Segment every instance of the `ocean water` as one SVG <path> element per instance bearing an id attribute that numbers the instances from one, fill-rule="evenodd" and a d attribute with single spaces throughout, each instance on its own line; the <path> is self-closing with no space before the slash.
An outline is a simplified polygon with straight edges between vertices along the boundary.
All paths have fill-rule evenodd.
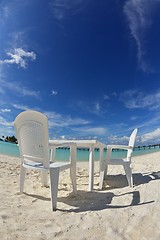
<path id="1" fill-rule="evenodd" d="M 0 154 L 8 155 L 18 157 L 20 157 L 19 148 L 16 144 L 0 141 Z M 139 149 L 135 149 L 133 152 L 133 156 L 136 156 L 151 153 L 158 151 L 160 151 L 160 148 L 158 147 L 154 147 L 156 148 L 148 148 L 142 149 L 144 148 Z M 64 160 L 64 159 L 68 160 L 69 158 L 70 153 L 69 149 L 57 149 L 56 152 L 56 159 L 59 160 Z M 89 155 L 89 150 L 87 149 L 77 149 L 77 160 L 80 161 L 88 161 Z M 126 155 L 126 151 L 120 150 L 118 151 L 113 151 L 112 153 L 112 157 L 116 158 L 117 157 L 125 157 Z M 95 150 L 94 156 L 96 161 L 97 160 L 99 159 L 99 151 Z M 105 149 L 103 155 L 104 159 L 105 159 L 107 152 Z"/>

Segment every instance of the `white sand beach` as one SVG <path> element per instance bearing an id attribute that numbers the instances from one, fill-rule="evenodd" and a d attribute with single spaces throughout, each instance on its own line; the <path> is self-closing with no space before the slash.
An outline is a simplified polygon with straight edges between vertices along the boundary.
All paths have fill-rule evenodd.
<path id="1" fill-rule="evenodd" d="M 20 159 L 8 156 L 0 155 L 0 238 L 3 240 L 12 240 L 16 239 L 27 240 L 33 239 L 35 240 L 58 239 L 73 240 L 71 239 L 82 240 L 86 240 L 90 239 L 95 240 L 103 239 L 122 240 L 160 240 L 160 152 L 155 153 L 133 158 L 133 167 L 134 187 L 133 189 L 128 186 L 122 167 L 114 166 L 109 167 L 108 177 L 104 185 L 104 190 L 98 191 L 99 178 L 98 167 L 98 162 L 95 163 L 94 192 L 88 192 L 88 162 L 77 162 L 77 183 L 78 195 L 74 198 L 71 193 L 72 190 L 68 170 L 60 174 L 60 179 L 58 195 L 57 212 L 51 212 L 50 188 L 41 187 L 40 176 L 38 172 L 34 172 L 28 171 L 26 178 L 23 194 L 19 195 L 19 171 Z"/>

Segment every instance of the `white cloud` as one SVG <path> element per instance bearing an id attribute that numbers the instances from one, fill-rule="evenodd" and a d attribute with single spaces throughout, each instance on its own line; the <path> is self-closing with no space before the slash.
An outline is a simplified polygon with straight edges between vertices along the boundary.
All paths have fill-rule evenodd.
<path id="1" fill-rule="evenodd" d="M 160 142 L 160 128 L 157 128 L 157 129 L 151 132 L 144 134 L 140 137 L 140 142 L 146 144 L 146 145 L 151 144 L 159 144 Z"/>
<path id="2" fill-rule="evenodd" d="M 12 104 L 12 105 L 15 109 L 22 110 L 28 110 L 30 108 L 28 106 L 19 104 Z"/>
<path id="3" fill-rule="evenodd" d="M 101 135 L 99 136 L 104 135 L 105 135 L 107 131 L 106 130 L 105 128 L 101 127 L 91 127 L 93 128 L 89 128 L 83 129 L 84 132 L 88 134 L 97 135 Z"/>
<path id="4" fill-rule="evenodd" d="M 135 41 L 137 46 L 137 56 L 139 64 L 139 66 L 144 72 L 149 71 L 145 58 L 146 52 L 144 41 L 145 38 L 146 40 L 146 34 L 149 29 L 152 25 L 153 17 L 153 9 L 156 9 L 156 4 L 160 1 L 158 0 L 127 0 L 124 6 L 124 12 L 126 16 L 128 21 L 131 34 Z"/>
<path id="5" fill-rule="evenodd" d="M 111 144 L 118 144 L 116 145 L 121 144 L 123 144 L 128 145 L 129 141 L 129 136 L 125 136 L 119 137 L 115 135 L 114 136 L 112 135 L 108 137 L 108 143 Z"/>
<path id="6" fill-rule="evenodd" d="M 1 109 L 1 112 L 11 112 L 11 110 L 9 109 Z"/>
<path id="7" fill-rule="evenodd" d="M 36 91 L 30 90 L 26 88 L 22 88 L 22 95 L 25 96 L 30 96 L 38 98 L 40 98 L 39 94 L 41 93 L 38 91 Z M 19 87 L 17 89 L 19 92 Z"/>
<path id="8" fill-rule="evenodd" d="M 13 127 L 13 122 L 9 122 L 4 119 L 4 118 L 0 116 L 0 125 L 2 126 L 9 127 Z"/>
<path id="9" fill-rule="evenodd" d="M 134 121 L 139 117 L 135 116 L 132 116 L 129 118 L 133 121 Z"/>
<path id="10" fill-rule="evenodd" d="M 95 106 L 96 111 L 99 111 L 100 109 L 100 104 L 98 103 L 96 103 Z"/>
<path id="11" fill-rule="evenodd" d="M 36 58 L 36 54 L 33 52 L 26 51 L 21 48 L 15 48 L 11 51 L 9 51 L 6 53 L 10 58 L 11 59 L 0 60 L 0 64 L 16 64 L 23 68 L 26 68 L 27 66 L 27 61 L 28 59 L 33 60 L 37 59 Z"/>
<path id="12" fill-rule="evenodd" d="M 83 136 L 87 135 L 91 135 L 94 136 L 95 139 L 95 135 L 102 136 L 104 136 L 107 132 L 106 128 L 100 127 L 83 127 L 81 128 L 74 128 L 73 130 L 77 132 L 78 132 L 79 135 L 85 135 Z"/>
<path id="13" fill-rule="evenodd" d="M 54 90 L 52 90 L 51 95 L 55 95 L 54 96 L 58 94 L 58 92 Z"/>
<path id="14" fill-rule="evenodd" d="M 135 146 L 140 145 L 146 145 L 159 144 L 160 142 L 160 128 L 157 128 L 156 130 L 146 133 L 140 135 L 139 132 L 146 132 L 146 129 L 154 123 L 151 121 L 144 126 L 138 126 L 138 134 L 136 138 L 135 145 Z M 130 135 L 125 136 L 125 135 L 120 136 L 114 135 L 110 135 L 107 140 L 107 144 L 123 144 L 128 145 Z M 134 126 L 132 126 L 132 131 L 134 128 Z"/>
<path id="15" fill-rule="evenodd" d="M 140 91 L 134 90 L 128 90 L 121 94 L 120 99 L 125 105 L 127 108 L 132 109 L 140 108 L 142 109 L 147 108 L 151 110 L 155 110 L 160 108 L 160 91 L 153 93 L 147 95 L 146 93 Z"/>

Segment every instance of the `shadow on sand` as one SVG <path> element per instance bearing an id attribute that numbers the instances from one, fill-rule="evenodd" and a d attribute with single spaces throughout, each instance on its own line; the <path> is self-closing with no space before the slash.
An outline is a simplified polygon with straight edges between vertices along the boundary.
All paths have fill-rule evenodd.
<path id="1" fill-rule="evenodd" d="M 94 211 L 98 211 L 106 209 L 113 209 L 126 208 L 132 206 L 137 206 L 152 203 L 155 201 L 141 202 L 140 201 L 140 195 L 139 191 L 134 191 L 121 194 L 118 195 L 111 192 L 107 192 L 97 191 L 92 192 L 78 191 L 78 196 L 77 196 L 74 198 L 62 198 L 64 197 L 58 198 L 59 203 L 60 202 L 62 202 L 68 205 L 73 207 L 73 208 L 66 210 L 62 209 L 58 209 L 59 211 L 66 212 L 79 212 Z M 125 196 L 126 195 L 132 195 L 131 200 L 132 201 L 128 204 L 121 205 L 121 204 L 116 205 L 112 204 L 113 199 Z"/>
<path id="2" fill-rule="evenodd" d="M 94 211 L 112 208 L 116 209 L 120 208 L 124 208 L 132 206 L 136 206 L 153 203 L 154 201 L 155 200 L 143 202 L 140 201 L 140 192 L 136 190 L 135 190 L 121 194 L 114 194 L 113 192 L 109 191 L 106 192 L 106 190 L 110 190 L 116 188 L 123 188 L 128 186 L 127 180 L 125 175 L 119 174 L 121 175 L 109 175 L 104 183 L 104 187 L 102 191 L 84 192 L 86 191 L 78 191 L 78 195 L 74 198 L 71 197 L 65 198 L 62 197 L 57 200 L 73 207 L 75 207 L 68 210 L 62 210 L 58 209 L 61 211 L 68 212 L 77 212 Z M 142 173 L 134 173 L 133 176 L 134 186 L 138 186 L 139 185 L 148 183 L 151 181 L 155 180 L 160 179 L 160 171 L 156 172 L 151 172 L 140 174 Z M 131 200 L 129 204 L 112 204 L 113 200 L 116 198 L 128 197 L 128 194 L 132 196 L 128 199 L 132 199 Z M 118 198 L 115 202 L 119 202 Z M 105 183 L 106 181 L 107 185 L 105 187 Z"/>
<path id="3" fill-rule="evenodd" d="M 62 202 L 67 205 L 72 207 L 69 209 L 58 209 L 57 207 L 57 210 L 64 212 L 76 212 L 97 211 L 107 209 L 113 209 L 126 208 L 132 206 L 137 206 L 142 205 L 149 204 L 154 202 L 154 200 L 146 202 L 141 202 L 140 199 L 140 192 L 136 190 L 135 190 L 121 194 L 115 194 L 110 191 L 106 191 L 116 188 L 123 188 L 128 186 L 126 178 L 126 176 L 121 174 L 119 175 L 108 175 L 107 178 L 104 183 L 104 187 L 102 191 L 98 190 L 92 192 L 84 191 L 80 191 L 79 189 L 77 196 L 73 197 L 72 193 L 67 196 L 69 197 L 58 197 L 58 202 Z M 134 186 L 136 186 L 147 183 L 154 180 L 160 179 L 160 171 L 156 172 L 144 173 L 143 174 L 139 173 L 134 173 L 133 176 L 134 182 Z M 24 193 L 26 195 L 35 198 L 34 201 L 40 200 L 47 201 L 52 201 L 50 200 L 52 199 L 41 196 L 32 194 Z M 128 197 L 128 194 L 130 197 L 126 200 L 131 199 L 129 204 L 112 204 L 113 199 L 118 198 L 120 199 L 121 197 L 121 200 L 116 199 L 116 202 L 122 202 L 122 197 Z M 105 187 L 105 182 L 107 182 L 107 184 Z"/>
<path id="4" fill-rule="evenodd" d="M 128 187 L 128 183 L 125 175 L 121 174 L 117 174 L 115 175 L 107 175 L 107 177 L 104 181 L 103 189 L 106 190 L 118 188 Z M 152 172 L 142 173 L 133 173 L 133 178 L 134 186 L 137 186 L 143 184 L 149 183 L 151 181 L 160 179 L 160 171 L 156 172 Z"/>

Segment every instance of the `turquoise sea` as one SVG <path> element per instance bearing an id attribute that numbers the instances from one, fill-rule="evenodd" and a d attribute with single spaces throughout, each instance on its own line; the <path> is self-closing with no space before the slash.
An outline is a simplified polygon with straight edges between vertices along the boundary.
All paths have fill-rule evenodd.
<path id="1" fill-rule="evenodd" d="M 18 146 L 16 144 L 0 141 L 0 154 L 10 155 L 11 156 L 20 157 L 19 150 Z M 136 156 L 151 153 L 158 151 L 160 151 L 160 148 L 158 147 L 154 147 L 156 148 L 147 149 L 149 148 L 143 149 L 135 149 L 133 152 L 133 156 Z M 69 159 L 69 149 L 65 148 L 66 149 L 57 149 L 56 152 L 56 159 L 58 160 Z M 89 154 L 89 150 L 87 149 L 78 149 L 77 152 L 77 160 L 80 161 L 88 161 Z M 126 155 L 126 151 L 118 150 L 120 151 L 113 151 L 112 153 L 113 157 L 125 157 Z M 98 160 L 99 158 L 99 151 L 97 150 L 95 150 L 95 160 Z M 107 151 L 105 149 L 104 152 L 104 159 L 105 159 Z"/>

